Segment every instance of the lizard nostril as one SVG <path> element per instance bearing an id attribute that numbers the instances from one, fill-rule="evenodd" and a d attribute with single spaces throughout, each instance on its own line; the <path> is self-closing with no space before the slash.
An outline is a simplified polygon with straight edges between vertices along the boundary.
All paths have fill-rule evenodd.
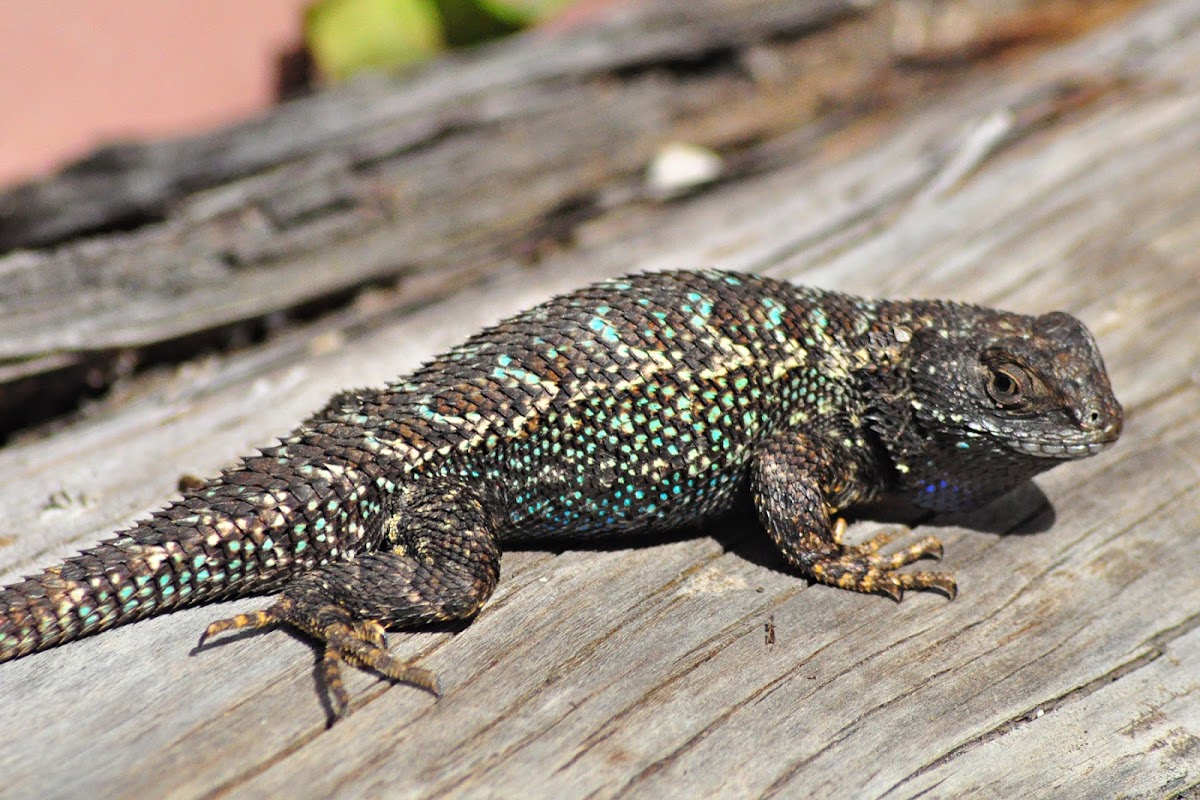
<path id="1" fill-rule="evenodd" d="M 1098 428 L 1104 425 L 1106 416 L 1102 408 L 1098 405 L 1088 405 L 1083 407 L 1077 417 L 1081 426 L 1092 429 Z"/>

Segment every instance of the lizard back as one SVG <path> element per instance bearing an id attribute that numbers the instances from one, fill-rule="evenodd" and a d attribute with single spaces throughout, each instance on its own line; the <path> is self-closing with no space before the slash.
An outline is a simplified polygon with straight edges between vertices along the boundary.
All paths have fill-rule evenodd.
<path id="1" fill-rule="evenodd" d="M 360 444 L 409 480 L 430 476 L 461 479 L 484 494 L 502 539 L 619 534 L 689 525 L 728 508 L 744 481 L 753 445 L 782 429 L 859 419 L 863 407 L 851 375 L 871 361 L 863 348 L 876 303 L 754 276 L 712 272 L 642 274 L 605 282 L 551 300 L 482 332 L 382 392 L 352 393 L 338 397 L 324 413 L 330 430 L 344 425 L 366 431 Z"/>

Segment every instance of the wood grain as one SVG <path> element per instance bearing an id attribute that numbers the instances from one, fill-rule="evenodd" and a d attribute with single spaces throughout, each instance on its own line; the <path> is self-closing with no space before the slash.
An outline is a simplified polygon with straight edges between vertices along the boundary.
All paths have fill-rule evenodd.
<path id="1" fill-rule="evenodd" d="M 808 585 L 787 573 L 752 519 L 733 518 L 711 529 L 637 547 L 507 552 L 498 593 L 473 624 L 461 630 L 392 635 L 394 650 L 438 671 L 448 691 L 441 700 L 358 673 L 347 676 L 355 713 L 330 730 L 314 677 L 314 650 L 283 632 L 240 637 L 188 654 L 206 621 L 261 605 L 255 598 L 171 615 L 0 666 L 0 794 L 15 796 L 328 796 L 465 797 L 706 796 L 1003 797 L 1184 796 L 1200 782 L 1200 367 L 1200 1 L 1161 0 L 1089 33 L 958 75 L 920 103 L 875 111 L 777 150 L 781 161 L 667 206 L 613 206 L 578 227 L 571 246 L 550 252 L 535 266 L 498 262 L 487 280 L 419 308 L 366 323 L 355 307 L 242 352 L 145 375 L 74 425 L 0 450 L 3 581 L 45 565 L 163 502 L 181 473 L 207 474 L 288 429 L 340 387 L 382 382 L 508 312 L 595 278 L 636 269 L 707 265 L 746 269 L 866 294 L 951 297 L 1032 312 L 1061 308 L 1081 316 L 1097 334 L 1128 421 L 1120 446 L 1096 459 L 1061 467 L 979 513 L 934 522 L 961 590 L 957 601 L 914 595 L 900 604 Z M 852 532 L 864 538 L 889 525 L 863 521 Z"/>

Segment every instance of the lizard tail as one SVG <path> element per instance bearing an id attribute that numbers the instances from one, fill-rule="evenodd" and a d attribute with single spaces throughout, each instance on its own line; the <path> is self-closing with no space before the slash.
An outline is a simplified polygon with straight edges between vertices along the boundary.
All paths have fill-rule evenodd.
<path id="1" fill-rule="evenodd" d="M 366 503 L 357 476 L 329 461 L 298 480 L 287 447 L 276 447 L 223 472 L 219 478 L 184 492 L 183 497 L 129 529 L 39 574 L 0 588 L 0 663 L 163 612 L 234 597 L 278 591 L 292 576 L 325 561 L 351 557 L 365 545 L 363 537 L 377 528 L 363 525 L 358 509 Z"/>
<path id="2" fill-rule="evenodd" d="M 0 663 L 160 613 L 236 596 L 272 591 L 283 583 L 287 566 L 295 567 L 288 555 L 272 541 L 263 510 L 238 516 L 198 515 L 177 503 L 138 525 L 35 575 L 0 589 Z"/>

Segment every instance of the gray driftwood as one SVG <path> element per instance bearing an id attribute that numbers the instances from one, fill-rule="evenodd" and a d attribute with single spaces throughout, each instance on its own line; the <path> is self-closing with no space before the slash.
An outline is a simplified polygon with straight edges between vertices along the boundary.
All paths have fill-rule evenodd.
<path id="1" fill-rule="evenodd" d="M 373 258 L 417 264 L 475 251 L 490 277 L 400 315 L 403 293 L 437 285 L 408 282 L 238 353 L 134 378 L 79 422 L 0 451 L 0 579 L 8 580 L 62 557 L 165 501 L 181 473 L 208 474 L 292 426 L 339 388 L 383 382 L 503 314 L 598 277 L 639 269 L 718 264 L 866 294 L 948 297 L 1033 312 L 1062 308 L 1080 316 L 1095 330 L 1128 415 L 1125 437 L 1112 453 L 1058 469 L 978 514 L 935 523 L 962 591 L 954 603 L 927 594 L 892 602 L 808 585 L 786 572 L 751 519 L 643 548 L 508 552 L 499 591 L 475 622 L 462 630 L 393 635 L 394 650 L 439 671 L 448 692 L 441 700 L 358 673 L 348 676 L 355 712 L 331 730 L 314 681 L 314 650 L 282 631 L 236 638 L 189 653 L 207 621 L 261 605 L 259 598 L 168 615 L 0 667 L 0 794 L 11 796 L 244 796 L 583 797 L 587 796 L 1156 797 L 1194 794 L 1200 784 L 1200 221 L 1200 1 L 1158 0 L 1072 37 L 1031 45 L 971 68 L 947 67 L 916 96 L 903 90 L 912 77 L 878 76 L 900 95 L 792 127 L 763 125 L 761 142 L 738 141 L 708 113 L 693 137 L 761 165 L 684 200 L 658 207 L 636 199 L 632 175 L 653 151 L 643 141 L 587 190 L 606 199 L 535 266 L 505 260 L 503 248 L 412 256 L 393 248 L 419 234 L 388 226 L 345 234 L 336 266 L 353 274 Z M 761 99 L 772 74 L 790 75 L 810 44 L 833 49 L 846 25 L 870 32 L 880 19 L 828 17 L 810 37 L 731 45 L 763 74 L 742 92 Z M 580 179 L 627 145 L 612 128 L 597 153 L 562 173 Z M 313 257 L 301 246 L 279 262 L 301 276 Z M 479 215 L 498 213 L 460 199 L 444 216 Z M 513 144 L 498 124 L 488 145 L 500 160 Z M 718 78 L 711 96 L 736 110 Z M 867 521 L 853 530 L 864 538 L 885 526 Z M 5 331 L 4 347 L 19 348 L 23 334 Z M 491 55 L 506 65 L 520 60 L 504 48 Z M 799 92 L 792 74 L 776 98 Z M 687 139 L 686 125 L 654 129 Z"/>
<path id="2" fill-rule="evenodd" d="M 222 131 L 176 140 L 112 145 L 53 178 L 0 192 L 0 251 L 25 247 L 0 261 L 0 414 L 20 415 L 34 396 L 42 401 L 122 376 L 133 360 L 157 357 L 152 348 L 168 342 L 172 351 L 214 340 L 200 336 L 415 273 L 423 273 L 445 289 L 463 283 L 463 272 L 500 254 L 534 254 L 539 245 L 628 197 L 643 167 L 677 120 L 720 114 L 716 93 L 733 95 L 729 69 L 721 80 L 671 80 L 660 71 L 678 62 L 729 59 L 743 48 L 772 37 L 790 36 L 846 15 L 855 5 L 847 0 L 733 3 L 707 0 L 693 4 L 646 3 L 582 34 L 554 37 L 536 35 L 473 55 L 439 62 L 404 81 L 367 78 L 288 105 L 269 115 Z M 795 122 L 760 103 L 735 128 L 740 136 L 763 136 Z M 88 236 L 92 231 L 131 226 L 129 233 Z M 392 305 L 410 304 L 414 298 L 401 296 Z"/>

